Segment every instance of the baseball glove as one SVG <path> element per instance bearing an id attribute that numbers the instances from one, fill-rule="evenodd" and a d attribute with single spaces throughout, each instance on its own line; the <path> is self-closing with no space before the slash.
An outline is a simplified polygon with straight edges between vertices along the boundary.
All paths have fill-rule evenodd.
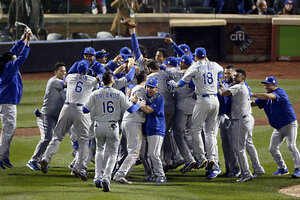
<path id="1" fill-rule="evenodd" d="M 135 28 L 136 27 L 136 23 L 132 20 L 128 18 L 122 18 L 120 22 L 125 26 L 128 28 Z"/>

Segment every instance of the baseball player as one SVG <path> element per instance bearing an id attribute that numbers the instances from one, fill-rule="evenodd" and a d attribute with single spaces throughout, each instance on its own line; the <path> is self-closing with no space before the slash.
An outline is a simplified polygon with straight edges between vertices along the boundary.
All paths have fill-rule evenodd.
<path id="1" fill-rule="evenodd" d="M 197 96 L 197 100 L 193 112 L 192 119 L 191 130 L 193 137 L 193 153 L 196 159 L 197 163 L 196 168 L 201 168 L 205 166 L 208 171 L 207 178 L 210 179 L 217 177 L 221 171 L 218 164 L 218 155 L 216 146 L 217 144 L 216 135 L 217 137 L 217 131 L 216 127 L 219 104 L 217 97 L 217 93 L 218 79 L 222 77 L 223 73 L 223 68 L 215 62 L 208 61 L 206 57 L 206 50 L 203 48 L 196 48 L 195 53 L 195 58 L 196 62 L 190 67 L 185 74 L 175 85 L 175 87 L 182 87 L 188 83 L 192 80 L 195 85 L 195 92 Z M 201 134 L 204 127 L 205 133 L 205 146 L 206 148 L 207 160 L 205 155 L 203 141 Z"/>
<path id="2" fill-rule="evenodd" d="M 103 66 L 98 62 L 96 61 L 95 57 L 95 53 L 96 53 L 94 48 L 90 47 L 86 47 L 81 53 L 81 55 L 82 59 L 86 60 L 90 63 L 89 64 L 87 75 L 93 76 L 96 77 L 101 77 L 105 70 Z M 78 73 L 77 68 L 80 61 L 79 62 L 75 62 L 71 68 L 69 69 L 68 74 L 77 73 Z"/>
<path id="3" fill-rule="evenodd" d="M 151 168 L 145 168 L 146 172 L 146 179 L 143 180 L 148 182 L 152 181 L 155 183 L 165 183 L 167 180 L 163 169 L 162 162 L 160 157 L 161 149 L 165 133 L 164 100 L 162 96 L 158 91 L 158 80 L 154 78 L 148 78 L 146 83 L 147 97 L 147 101 L 141 103 L 141 110 L 146 113 L 146 119 L 144 127 L 146 137 L 143 138 L 142 150 L 141 155 L 142 153 L 143 164 L 147 163 L 147 167 Z M 154 180 L 153 173 L 156 175 L 156 180 Z"/>
<path id="4" fill-rule="evenodd" d="M 234 73 L 233 77 L 234 85 L 229 88 L 226 91 L 220 82 L 220 87 L 219 91 L 220 95 L 225 96 L 232 96 L 232 105 L 231 109 L 232 125 L 232 130 L 235 130 L 232 132 L 233 144 L 232 142 L 234 152 L 235 152 L 238 158 L 240 165 L 242 177 L 236 181 L 239 182 L 244 182 L 254 179 L 250 170 L 249 171 L 248 159 L 246 155 L 246 143 L 250 143 L 253 144 L 252 139 L 252 133 L 254 126 L 254 119 L 252 113 L 250 102 L 250 98 L 249 91 L 245 83 L 246 73 L 243 69 L 237 69 Z"/>
<path id="5" fill-rule="evenodd" d="M 115 174 L 113 179 L 118 182 L 126 184 L 132 184 L 132 182 L 128 181 L 126 177 L 131 169 L 133 168 L 136 161 L 140 153 L 142 142 L 142 125 L 145 121 L 145 113 L 142 111 L 138 111 L 133 113 L 126 112 L 123 117 L 121 126 L 123 134 L 127 140 L 127 148 L 128 154 L 123 162 L 121 166 Z M 137 84 L 132 90 L 130 99 L 136 97 L 140 100 L 146 101 L 145 85 L 147 78 L 146 72 L 142 71 L 136 75 Z"/>
<path id="6" fill-rule="evenodd" d="M 191 170 L 196 164 L 195 160 L 190 151 L 188 147 L 184 138 L 184 130 L 190 130 L 190 123 L 194 107 L 196 100 L 194 91 L 194 87 L 193 82 L 184 86 L 185 87 L 175 88 L 175 92 L 176 110 L 174 116 L 173 130 L 174 134 L 174 138 L 176 142 L 178 148 L 185 162 L 185 166 L 180 170 L 183 174 Z M 177 73 L 173 73 L 174 81 L 179 81 L 184 75 L 187 69 L 192 65 L 193 61 L 191 57 L 187 55 L 183 55 L 180 59 L 180 66 L 181 70 L 177 71 Z"/>
<path id="7" fill-rule="evenodd" d="M 232 131 L 233 131 L 231 127 L 231 97 L 228 96 L 226 97 L 218 94 L 218 97 L 220 105 L 218 117 L 218 119 L 220 130 L 220 135 L 222 143 L 222 148 L 224 156 L 226 173 L 225 171 L 224 176 L 235 178 L 237 178 L 240 174 L 240 170 L 238 164 L 238 159 L 236 155 L 233 150 L 232 141 Z M 233 73 L 235 72 L 235 68 L 233 65 L 229 65 L 225 67 L 224 76 L 224 80 L 220 81 L 223 85 L 225 91 L 226 90 L 231 87 L 234 83 L 233 82 Z"/>
<path id="8" fill-rule="evenodd" d="M 2 129 L 0 139 L 0 166 L 2 169 L 6 169 L 5 166 L 9 168 L 13 168 L 13 166 L 10 162 L 9 158 L 10 154 L 10 145 L 16 129 L 16 125 L 17 109 L 16 105 L 19 104 L 22 96 L 23 86 L 21 77 L 19 69 L 27 59 L 30 49 L 29 44 L 32 33 L 25 29 L 24 34 L 21 39 L 13 46 L 9 52 L 7 52 L 0 56 L 0 114 L 2 125 Z M 24 43 L 25 38 L 26 42 Z"/>
<path id="9" fill-rule="evenodd" d="M 178 47 L 177 45 L 171 38 L 167 37 L 165 38 L 165 42 L 171 45 L 176 53 L 177 53 L 178 57 L 182 57 L 183 55 L 187 55 L 191 57 L 193 57 L 192 52 L 191 54 L 190 47 L 186 44 L 180 44 Z"/>
<path id="10" fill-rule="evenodd" d="M 96 61 L 103 65 L 106 65 L 107 59 L 107 55 L 108 57 L 109 53 L 107 53 L 105 49 L 100 50 L 102 51 L 97 51 L 95 54 Z"/>
<path id="11" fill-rule="evenodd" d="M 74 174 L 80 177 L 83 181 L 87 180 L 86 170 L 83 163 L 87 156 L 89 151 L 88 146 L 89 134 L 88 136 L 89 124 L 89 120 L 88 116 L 83 114 L 82 109 L 83 104 L 87 101 L 88 97 L 92 91 L 98 84 L 97 78 L 86 74 L 88 71 L 89 62 L 85 60 L 81 60 L 83 61 L 78 62 L 78 67 L 77 69 L 78 73 L 68 74 L 65 79 L 65 84 L 67 85 L 66 100 L 64 105 L 60 113 L 58 121 L 54 131 L 53 137 L 44 154 L 42 158 L 41 165 L 41 169 L 43 173 L 48 173 L 48 167 L 47 167 L 50 162 L 51 158 L 57 151 L 60 143 L 71 126 L 74 125 L 75 132 L 78 136 L 78 141 L 79 145 L 78 154 L 79 154 L 73 169 Z"/>
<path id="12" fill-rule="evenodd" d="M 163 64 L 163 62 L 167 60 L 168 56 L 168 51 L 164 48 L 160 48 L 158 49 L 157 49 L 155 57 L 155 59 L 159 64 Z"/>
<path id="13" fill-rule="evenodd" d="M 55 63 L 55 75 L 48 80 L 43 102 L 43 105 L 40 113 L 36 109 L 37 119 L 37 123 L 40 130 L 41 135 L 41 139 L 37 145 L 33 155 L 29 161 L 26 165 L 28 167 L 32 170 L 40 170 L 37 164 L 41 161 L 41 157 L 44 153 L 48 145 L 52 138 L 54 128 L 57 122 L 60 111 L 64 103 L 65 99 L 65 92 L 62 85 L 62 81 L 66 75 L 66 68 L 64 63 Z"/>
<path id="14" fill-rule="evenodd" d="M 261 82 L 261 83 L 265 84 L 266 93 L 255 93 L 251 96 L 258 98 L 252 102 L 251 106 L 257 106 L 261 109 L 263 108 L 269 120 L 270 125 L 274 128 L 271 138 L 270 143 L 269 150 L 275 161 L 278 168 L 278 170 L 272 174 L 275 175 L 281 175 L 290 174 L 280 152 L 279 149 L 285 139 L 288 147 L 292 155 L 295 169 L 294 174 L 291 176 L 294 178 L 300 178 L 300 155 L 298 149 L 296 145 L 297 129 L 298 125 L 296 116 L 293 108 L 290 102 L 287 94 L 284 89 L 277 86 L 278 83 L 276 78 L 272 76 L 266 78 L 266 80 Z"/>
<path id="15" fill-rule="evenodd" d="M 136 112 L 139 108 L 140 104 L 132 105 L 122 92 L 111 87 L 114 83 L 114 79 L 112 74 L 110 71 L 106 71 L 102 76 L 102 80 L 104 84 L 104 87 L 100 89 L 93 92 L 89 97 L 86 103 L 83 108 L 83 113 L 88 113 L 94 109 L 95 111 L 95 122 L 94 129 L 96 140 L 96 154 L 95 163 L 96 161 L 94 182 L 97 188 L 103 188 L 104 192 L 110 192 L 110 183 L 112 171 L 115 164 L 118 150 L 119 142 L 119 126 L 118 122 L 126 110 L 131 113 Z"/>

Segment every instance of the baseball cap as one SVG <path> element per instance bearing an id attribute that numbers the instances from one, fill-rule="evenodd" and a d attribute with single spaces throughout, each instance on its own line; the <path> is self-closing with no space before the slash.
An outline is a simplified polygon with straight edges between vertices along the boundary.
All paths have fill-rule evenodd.
<path id="1" fill-rule="evenodd" d="M 284 5 L 285 6 L 287 4 L 293 4 L 294 6 L 294 0 L 285 0 Z"/>
<path id="2" fill-rule="evenodd" d="M 162 62 L 168 65 L 170 65 L 176 67 L 179 65 L 178 58 L 174 57 L 168 57 L 166 61 Z"/>
<path id="3" fill-rule="evenodd" d="M 200 58 L 205 58 L 206 54 L 206 52 L 205 48 L 202 48 L 200 47 L 195 49 L 195 53 L 192 55 L 194 55 Z"/>
<path id="4" fill-rule="evenodd" d="M 187 55 L 183 55 L 180 59 L 179 57 L 180 62 L 181 62 L 189 66 L 193 63 L 193 61 L 192 57 Z"/>
<path id="5" fill-rule="evenodd" d="M 96 59 L 99 59 L 107 56 L 108 55 L 110 54 L 108 53 L 107 53 L 105 49 L 100 50 L 102 51 L 98 51 L 95 53 Z"/>
<path id="6" fill-rule="evenodd" d="M 185 52 L 190 52 L 190 47 L 186 44 L 180 44 L 179 47 Z"/>
<path id="7" fill-rule="evenodd" d="M 277 79 L 275 77 L 271 76 L 267 77 L 266 77 L 265 81 L 260 82 L 264 84 L 265 84 L 265 83 L 277 85 Z"/>
<path id="8" fill-rule="evenodd" d="M 95 49 L 91 47 L 86 47 L 83 52 L 83 54 L 88 54 L 95 55 Z"/>
<path id="9" fill-rule="evenodd" d="M 146 83 L 145 85 L 148 86 L 157 88 L 155 87 L 158 87 L 158 81 L 154 78 L 149 78 Z"/>
<path id="10" fill-rule="evenodd" d="M 131 52 L 130 48 L 126 47 L 122 47 L 124 48 L 121 48 L 120 53 L 124 61 L 127 61 L 128 57 L 133 57 L 132 50 Z"/>
<path id="11" fill-rule="evenodd" d="M 89 62 L 86 60 L 82 60 L 80 61 L 79 61 L 77 65 L 77 69 L 78 73 L 83 74 L 85 74 L 86 73 L 89 66 Z"/>

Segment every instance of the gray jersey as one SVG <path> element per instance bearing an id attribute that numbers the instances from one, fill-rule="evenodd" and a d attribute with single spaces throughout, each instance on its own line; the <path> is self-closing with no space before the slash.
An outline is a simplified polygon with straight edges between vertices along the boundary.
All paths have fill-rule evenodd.
<path id="1" fill-rule="evenodd" d="M 247 115 L 252 113 L 252 111 L 250 101 L 249 91 L 247 87 L 244 82 L 242 82 L 238 84 L 235 84 L 228 89 L 232 94 L 232 98 L 231 115 L 232 119 L 240 119 L 244 117 L 242 116 L 247 116 Z"/>
<path id="2" fill-rule="evenodd" d="M 93 92 L 89 97 L 87 102 L 84 106 L 89 110 L 90 110 L 94 109 L 95 113 L 95 120 L 101 122 L 117 121 L 121 120 L 121 118 L 123 114 L 132 104 L 125 96 L 122 92 L 118 90 L 111 87 L 104 87 L 100 89 Z"/>
<path id="3" fill-rule="evenodd" d="M 126 111 L 123 118 L 123 121 L 127 121 L 143 123 L 145 122 L 146 113 L 140 110 L 139 111 L 132 113 L 128 113 L 130 112 Z M 147 99 L 146 94 L 145 87 L 138 85 L 136 85 L 132 90 L 130 98 L 131 98 L 135 95 L 141 100 L 145 100 Z"/>
<path id="4" fill-rule="evenodd" d="M 172 108 L 170 107 L 174 107 L 175 103 L 175 100 L 173 95 L 173 91 L 172 87 L 167 84 L 168 81 L 172 80 L 172 77 L 167 72 L 163 71 L 157 71 L 159 72 L 150 73 L 152 74 L 148 75 L 148 78 L 154 78 L 158 80 L 158 89 L 159 93 L 163 96 L 165 104 L 165 112 L 166 112 Z"/>
<path id="5" fill-rule="evenodd" d="M 66 80 L 67 85 L 66 102 L 72 103 L 83 104 L 86 102 L 89 96 L 97 85 L 98 81 L 97 81 L 96 77 L 95 77 L 88 75 L 76 74 L 78 73 L 74 74 L 70 74 L 66 77 L 65 82 Z"/>
<path id="6" fill-rule="evenodd" d="M 58 117 L 65 100 L 66 96 L 65 97 L 65 92 L 62 85 L 62 80 L 54 76 L 48 80 L 44 97 L 43 101 L 43 105 L 41 111 L 41 113 L 54 117 Z"/>
<path id="7" fill-rule="evenodd" d="M 191 114 L 193 113 L 193 109 L 196 101 L 195 93 L 188 83 L 185 86 L 177 88 L 175 88 L 175 94 L 176 110 L 177 112 L 181 112 L 185 114 Z M 178 82 L 184 75 L 184 70 L 178 70 L 173 72 L 172 73 L 172 74 L 174 81 Z"/>
<path id="8" fill-rule="evenodd" d="M 115 82 L 112 87 L 118 90 L 120 90 L 122 88 L 127 87 L 128 82 L 127 81 L 126 77 L 121 77 L 123 78 L 115 79 Z"/>
<path id="9" fill-rule="evenodd" d="M 145 64 L 145 60 L 142 54 L 141 54 L 139 58 L 137 60 L 136 58 L 136 62 L 135 60 L 136 64 L 140 69 L 140 71 L 144 70 Z"/>
<path id="10" fill-rule="evenodd" d="M 217 94 L 218 79 L 218 75 L 223 72 L 223 68 L 218 64 L 214 62 L 208 61 L 199 61 L 197 62 L 192 64 L 187 71 L 182 79 L 184 82 L 189 83 L 192 79 L 195 85 L 195 91 L 197 95 Z"/>

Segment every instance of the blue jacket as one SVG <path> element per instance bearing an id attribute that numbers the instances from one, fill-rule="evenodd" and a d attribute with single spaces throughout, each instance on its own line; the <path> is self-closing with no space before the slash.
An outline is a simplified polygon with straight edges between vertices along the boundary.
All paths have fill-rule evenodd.
<path id="1" fill-rule="evenodd" d="M 23 86 L 21 76 L 19 70 L 19 69 L 26 60 L 28 56 L 30 49 L 30 47 L 26 46 L 22 40 L 20 40 L 14 45 L 10 51 L 11 52 L 16 55 L 18 55 L 19 51 L 20 53 L 16 60 L 6 63 L 1 74 L 0 75 L 0 104 L 19 104 L 21 99 L 23 90 Z M 20 52 L 21 48 L 23 50 Z"/>

